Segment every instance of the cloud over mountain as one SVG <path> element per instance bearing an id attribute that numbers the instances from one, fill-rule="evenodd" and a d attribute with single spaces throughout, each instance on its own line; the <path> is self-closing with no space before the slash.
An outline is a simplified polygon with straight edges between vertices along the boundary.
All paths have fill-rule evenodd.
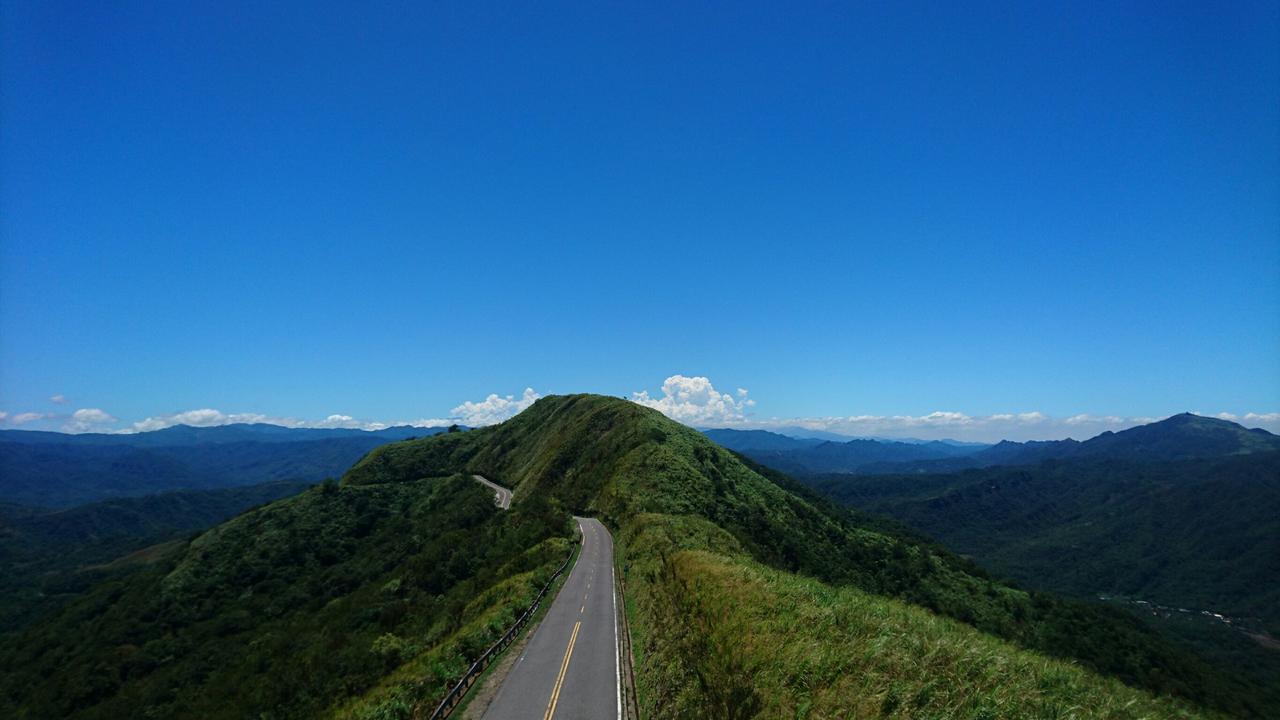
<path id="1" fill-rule="evenodd" d="M 738 388 L 737 396 L 717 391 L 708 378 L 703 376 L 690 377 L 678 374 L 667 378 L 662 385 L 662 397 L 654 398 L 645 390 L 632 393 L 632 400 L 639 404 L 656 409 L 674 420 L 693 425 L 720 423 L 742 423 L 746 418 L 747 409 L 755 405 L 755 401 L 749 398 L 747 389 Z"/>
<path id="2" fill-rule="evenodd" d="M 83 408 L 77 410 L 73 413 L 69 422 L 63 427 L 66 432 L 92 432 L 104 429 L 117 422 L 117 418 L 98 408 Z"/>
<path id="3" fill-rule="evenodd" d="M 491 394 L 480 402 L 467 401 L 451 409 L 451 415 L 463 424 L 475 427 L 499 423 L 511 417 L 530 406 L 542 396 L 531 388 L 527 387 L 519 399 L 511 395 L 503 397 L 496 394 Z"/>

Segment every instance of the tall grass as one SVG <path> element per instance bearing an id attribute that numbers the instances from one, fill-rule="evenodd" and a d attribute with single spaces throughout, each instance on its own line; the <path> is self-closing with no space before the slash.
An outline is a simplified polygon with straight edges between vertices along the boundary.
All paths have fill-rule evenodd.
<path id="1" fill-rule="evenodd" d="M 740 554 L 687 549 L 716 534 L 697 519 L 649 516 L 624 538 L 632 563 L 628 588 L 639 628 L 637 678 L 645 718 L 1050 718 L 1057 719 L 1112 718 L 1125 720 L 1205 717 L 1206 713 L 1175 700 L 1156 698 L 1070 663 L 1034 653 L 923 609 L 850 587 L 837 587 L 767 567 Z"/>

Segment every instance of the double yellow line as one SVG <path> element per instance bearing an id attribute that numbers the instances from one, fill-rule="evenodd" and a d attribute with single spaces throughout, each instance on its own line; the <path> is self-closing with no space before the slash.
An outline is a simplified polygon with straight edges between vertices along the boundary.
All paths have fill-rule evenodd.
<path id="1" fill-rule="evenodd" d="M 554 685 L 550 700 L 544 716 L 544 720 L 551 720 L 554 714 L 558 700 L 576 642 L 579 632 L 581 621 L 576 622 L 569 641 L 566 652 L 561 665 L 558 676 Z"/>

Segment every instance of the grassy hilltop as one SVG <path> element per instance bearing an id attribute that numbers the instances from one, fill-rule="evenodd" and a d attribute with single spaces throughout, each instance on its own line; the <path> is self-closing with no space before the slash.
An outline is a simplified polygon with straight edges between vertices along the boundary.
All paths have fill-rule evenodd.
<path id="1" fill-rule="evenodd" d="M 1184 699 L 1245 715 L 1258 713 L 1219 675 L 1117 612 L 1013 588 L 989 578 L 972 565 L 883 521 L 838 510 L 787 480 L 745 462 L 694 431 L 633 403 L 597 395 L 547 397 L 507 423 L 481 430 L 386 446 L 368 455 L 343 478 L 348 485 L 379 484 L 464 470 L 483 473 L 515 488 L 515 503 L 548 496 L 576 511 L 597 514 L 615 529 L 636 640 L 637 681 L 646 717 L 830 717 L 846 714 L 862 717 L 1193 717 L 1201 713 Z M 1178 696 L 1183 700 L 1156 699 L 1153 694 Z"/>

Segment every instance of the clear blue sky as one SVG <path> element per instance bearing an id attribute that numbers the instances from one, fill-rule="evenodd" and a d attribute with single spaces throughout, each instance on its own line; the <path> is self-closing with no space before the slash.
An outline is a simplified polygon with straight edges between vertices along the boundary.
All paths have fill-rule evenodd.
<path id="1" fill-rule="evenodd" d="M 361 4 L 317 10 L 311 3 L 70 3 L 4 2 L 0 68 L 0 411 L 58 413 L 91 406 L 126 421 L 197 408 L 316 419 L 336 412 L 369 419 L 434 417 L 493 392 L 652 392 L 670 375 L 708 376 L 719 390 L 749 389 L 759 416 L 1025 412 L 1154 416 L 1187 410 L 1267 413 L 1280 410 L 1280 24 L 1276 3 L 937 3 L 714 5 L 414 3 L 416 10 Z"/>

